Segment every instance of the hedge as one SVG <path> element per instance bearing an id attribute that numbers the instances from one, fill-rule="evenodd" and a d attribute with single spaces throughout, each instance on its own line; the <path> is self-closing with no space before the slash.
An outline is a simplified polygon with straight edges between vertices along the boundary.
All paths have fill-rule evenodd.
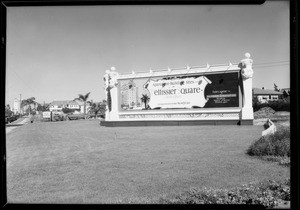
<path id="1" fill-rule="evenodd" d="M 257 99 L 253 99 L 253 109 L 254 111 L 258 111 L 260 109 L 264 107 L 269 107 L 276 111 L 290 111 L 290 102 L 284 100 L 270 101 L 267 103 L 259 103 Z"/>

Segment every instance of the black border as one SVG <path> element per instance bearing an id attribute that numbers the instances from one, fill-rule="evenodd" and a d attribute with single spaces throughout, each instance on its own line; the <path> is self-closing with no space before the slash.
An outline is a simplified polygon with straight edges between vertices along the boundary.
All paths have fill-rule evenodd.
<path id="1" fill-rule="evenodd" d="M 299 76 L 299 65 L 298 61 L 299 57 L 299 52 L 298 54 L 299 47 L 298 18 L 299 3 L 295 0 L 290 0 L 290 62 L 290 82 L 291 86 L 290 87 L 292 91 L 291 100 L 290 124 L 291 132 L 291 205 L 291 209 L 300 209 L 299 200 L 299 168 L 299 123 L 299 109 L 300 105 L 298 95 L 299 97 L 299 86 L 298 82 Z"/>
<path id="2" fill-rule="evenodd" d="M 39 0 L 37 1 L 1 1 L 1 7 L 0 11 L 1 19 L 1 67 L 0 76 L 1 80 L 0 84 L 1 88 L 1 94 L 4 94 L 0 98 L 2 106 L 5 105 L 5 89 L 6 43 L 6 15 L 7 7 L 26 6 L 80 6 L 103 5 L 153 5 L 157 4 L 161 5 L 184 4 L 210 5 L 247 4 L 247 5 L 260 4 L 264 3 L 264 0 L 240 1 L 242 0 L 176 0 L 92 0 L 85 1 L 81 0 L 64 0 L 60 1 L 56 0 L 52 1 L 47 1 Z M 298 36 L 298 4 L 297 0 L 289 0 L 290 4 L 290 67 L 291 71 L 290 78 L 290 82 L 292 91 L 291 100 L 291 163 L 291 209 L 297 209 L 300 207 L 299 202 L 299 141 L 299 100 L 297 96 L 299 96 L 299 86 L 298 81 L 299 77 L 298 68 L 298 51 L 299 47 Z M 4 137 L 1 143 L 1 207 L 8 209 L 22 208 L 27 207 L 31 209 L 51 208 L 60 209 L 78 209 L 84 208 L 88 209 L 105 208 L 111 209 L 127 207 L 140 209 L 149 208 L 162 208 L 166 209 L 183 208 L 199 208 L 199 206 L 191 205 L 105 205 L 93 205 L 85 204 L 79 205 L 75 204 L 70 205 L 68 204 L 64 205 L 60 204 L 51 205 L 45 204 L 7 204 L 6 187 L 6 161 L 5 157 L 6 151 L 6 135 L 4 118 L 2 116 L 1 125 L 1 136 Z M 201 205 L 201 208 L 210 209 L 217 209 L 225 207 L 229 209 L 253 209 L 257 208 L 265 209 L 260 206 L 238 205 Z M 4 109 L 0 109 L 1 116 L 5 115 Z"/>
<path id="3" fill-rule="evenodd" d="M 9 6 L 13 7 L 14 6 L 68 6 L 101 5 L 152 5 L 157 4 L 161 5 L 182 4 L 200 4 L 205 5 L 203 4 L 211 5 L 230 4 L 232 5 L 237 4 L 235 5 L 245 4 L 249 5 L 262 4 L 266 1 L 264 0 L 89 0 L 85 1 L 81 0 L 55 0 L 51 1 L 47 0 L 32 0 L 28 1 L 2 1 L 7 7 Z"/>

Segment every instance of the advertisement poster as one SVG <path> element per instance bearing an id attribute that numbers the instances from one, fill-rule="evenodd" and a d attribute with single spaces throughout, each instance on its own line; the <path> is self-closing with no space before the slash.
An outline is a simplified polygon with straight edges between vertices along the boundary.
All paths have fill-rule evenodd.
<path id="1" fill-rule="evenodd" d="M 232 107 L 239 107 L 239 87 L 238 72 L 233 73 L 213 74 L 171 78 L 146 78 L 126 80 L 120 80 L 120 102 L 121 110 L 141 110 L 164 109 L 182 109 L 205 108 Z"/>

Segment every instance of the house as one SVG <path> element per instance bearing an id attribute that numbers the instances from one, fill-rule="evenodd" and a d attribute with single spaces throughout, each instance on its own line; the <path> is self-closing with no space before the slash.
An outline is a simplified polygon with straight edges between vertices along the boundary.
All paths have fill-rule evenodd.
<path id="1" fill-rule="evenodd" d="M 267 89 L 261 88 L 263 89 L 257 88 L 253 88 L 253 98 L 257 98 L 260 103 L 267 103 L 269 101 L 275 101 L 283 98 L 283 93 L 279 91 L 269 90 L 271 89 Z"/>
<path id="2" fill-rule="evenodd" d="M 52 111 L 60 111 L 64 108 L 67 108 L 75 110 L 80 110 L 81 107 L 80 106 L 76 101 L 70 100 L 65 100 L 61 101 L 54 101 L 50 103 L 49 110 Z"/>

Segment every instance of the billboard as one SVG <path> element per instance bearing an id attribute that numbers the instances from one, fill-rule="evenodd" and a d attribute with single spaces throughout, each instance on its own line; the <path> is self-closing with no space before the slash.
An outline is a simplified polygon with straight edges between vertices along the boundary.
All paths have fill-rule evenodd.
<path id="1" fill-rule="evenodd" d="M 238 71 L 233 73 L 224 73 L 200 75 L 186 76 L 167 78 L 160 77 L 152 78 L 144 78 L 125 80 L 119 80 L 120 88 L 120 106 L 121 110 L 142 110 L 165 109 L 182 109 L 205 108 L 237 107 L 239 107 L 239 75 Z"/>

